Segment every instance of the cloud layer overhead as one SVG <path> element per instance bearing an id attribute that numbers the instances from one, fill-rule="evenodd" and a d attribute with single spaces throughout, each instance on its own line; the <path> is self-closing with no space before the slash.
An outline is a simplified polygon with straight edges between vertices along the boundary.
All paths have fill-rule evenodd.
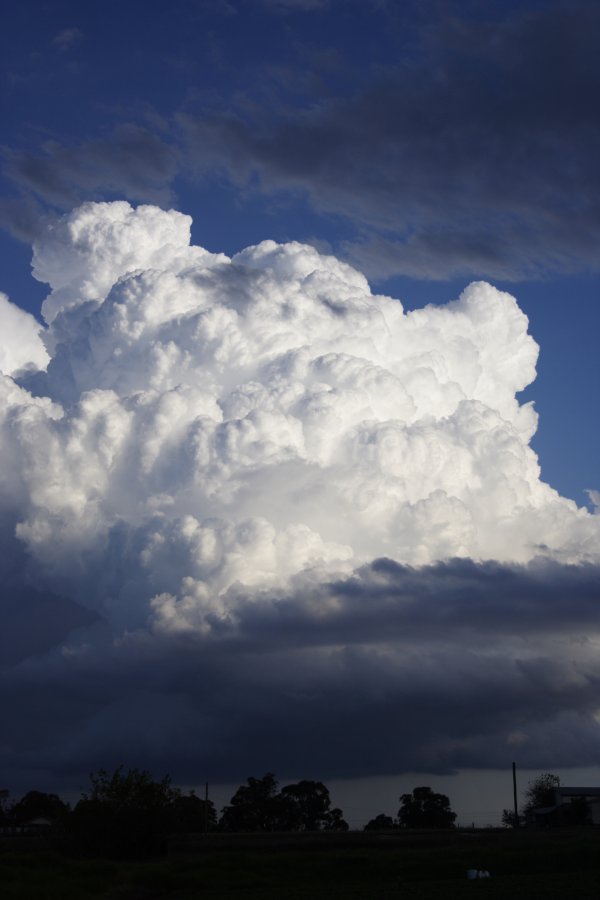
<path id="1" fill-rule="evenodd" d="M 33 274 L 51 287 L 43 306 L 44 328 L 1 298 L 0 526 L 12 551 L 3 562 L 6 620 L 16 637 L 0 680 L 0 692 L 21 699 L 23 710 L 46 704 L 49 745 L 36 749 L 24 718 L 3 752 L 6 766 L 72 770 L 129 753 L 147 763 L 165 759 L 181 775 L 199 758 L 224 778 L 248 767 L 299 766 L 302 753 L 315 774 L 367 774 L 369 767 L 490 765 L 516 740 L 536 765 L 546 736 L 569 721 L 570 733 L 586 733 L 584 759 L 598 750 L 595 691 L 600 520 L 544 484 L 530 441 L 537 424 L 536 412 L 517 395 L 534 380 L 538 350 L 515 298 L 483 282 L 472 283 L 453 301 L 405 313 L 398 299 L 372 294 L 365 277 L 349 265 L 301 243 L 262 242 L 229 258 L 190 244 L 190 217 L 123 202 L 85 204 L 47 227 L 34 246 Z M 396 730 L 379 762 L 360 740 L 334 771 L 332 750 L 347 741 L 359 715 L 389 731 L 394 709 L 413 720 L 413 737 L 400 754 Z M 28 639 L 22 616 L 26 609 L 55 609 L 54 627 L 47 643 Z M 312 742 L 307 732 L 322 729 L 331 740 Z"/>
<path id="2" fill-rule="evenodd" d="M 499 280 L 537 279 L 549 271 L 598 270 L 598 180 L 595 149 L 598 139 L 598 121 L 594 111 L 600 80 L 596 41 L 600 26 L 600 13 L 596 4 L 550 2 L 510 5 L 489 3 L 475 14 L 475 5 L 450 2 L 442 5 L 421 4 L 420 37 L 404 46 L 411 16 L 406 10 L 386 5 L 393 50 L 386 58 L 387 34 L 380 33 L 374 58 L 368 42 L 369 22 L 361 23 L 367 34 L 354 50 L 362 65 L 349 64 L 364 75 L 357 86 L 347 75 L 343 90 L 336 89 L 341 61 L 305 59 L 304 64 L 312 73 L 312 94 L 300 101 L 284 89 L 302 84 L 302 74 L 283 64 L 262 83 L 266 103 L 247 88 L 223 107 L 182 110 L 178 117 L 190 156 L 197 168 L 222 171 L 238 186 L 275 195 L 303 194 L 316 212 L 344 218 L 350 230 L 343 251 L 374 278 L 397 275 L 435 280 L 482 273 Z"/>
<path id="3" fill-rule="evenodd" d="M 125 30 L 105 33 L 115 57 L 114 81 L 99 84 L 96 75 L 104 47 L 93 12 L 88 32 L 72 25 L 48 33 L 46 44 L 27 54 L 8 44 L 8 99 L 19 123 L 3 153 L 0 223 L 21 238 L 32 235 L 44 210 L 69 209 L 81 199 L 115 197 L 164 205 L 200 190 L 203 204 L 214 202 L 215 185 L 234 187 L 242 207 L 250 198 L 273 213 L 274 199 L 303 216 L 301 197 L 319 223 L 316 231 L 374 278 L 398 275 L 433 280 L 479 276 L 514 280 L 598 270 L 598 121 L 595 112 L 600 81 L 597 47 L 600 13 L 596 3 L 553 0 L 479 5 L 461 2 L 405 4 L 329 2 L 325 0 L 265 0 L 258 2 L 182 4 L 175 17 L 168 10 L 154 9 L 138 56 L 130 54 Z M 21 108 L 33 99 L 25 90 L 31 81 L 42 98 L 40 134 L 20 122 Z M 48 116 L 61 92 L 69 93 L 83 120 L 79 127 L 66 128 L 62 116 Z M 131 24 L 148 14 L 142 2 L 130 0 Z M 153 59 L 155 80 L 148 78 L 147 53 Z M 220 191 L 219 203 L 228 204 L 228 190 Z M 74 21 L 82 12 L 72 4 Z"/>

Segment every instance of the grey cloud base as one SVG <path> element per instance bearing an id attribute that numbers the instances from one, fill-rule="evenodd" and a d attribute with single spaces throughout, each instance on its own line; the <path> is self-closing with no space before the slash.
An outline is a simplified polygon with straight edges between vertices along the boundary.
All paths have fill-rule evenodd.
<path id="1" fill-rule="evenodd" d="M 444 773 L 460 768 L 504 767 L 515 755 L 523 767 L 540 768 L 594 764 L 600 748 L 598 713 L 598 613 L 600 574 L 597 566 L 568 567 L 539 560 L 523 567 L 455 561 L 414 569 L 381 559 L 338 582 L 298 586 L 294 592 L 239 599 L 238 611 L 209 635 L 152 638 L 142 631 L 115 640 L 92 629 L 84 643 L 65 641 L 62 651 L 2 667 L 0 695 L 14 710 L 0 757 L 4 771 L 18 781 L 39 772 L 49 779 L 82 778 L 89 769 L 124 762 L 169 772 L 180 781 L 231 781 L 268 769 L 326 778 L 421 771 Z"/>

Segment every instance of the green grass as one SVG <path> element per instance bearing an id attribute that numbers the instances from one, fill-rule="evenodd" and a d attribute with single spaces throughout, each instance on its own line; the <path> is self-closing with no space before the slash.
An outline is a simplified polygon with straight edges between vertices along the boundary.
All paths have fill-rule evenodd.
<path id="1" fill-rule="evenodd" d="M 390 835 L 264 835 L 200 837 L 172 844 L 169 857 L 145 862 L 130 862 L 76 859 L 20 841 L 0 844 L 0 897 L 4 900 L 176 900 L 384 900 L 453 900 L 473 897 L 554 900 L 575 897 L 590 900 L 600 897 L 600 830 L 590 829 L 578 831 L 521 832 L 487 831 L 416 833 L 407 832 Z M 487 868 L 492 876 L 489 880 L 467 881 L 466 869 Z"/>

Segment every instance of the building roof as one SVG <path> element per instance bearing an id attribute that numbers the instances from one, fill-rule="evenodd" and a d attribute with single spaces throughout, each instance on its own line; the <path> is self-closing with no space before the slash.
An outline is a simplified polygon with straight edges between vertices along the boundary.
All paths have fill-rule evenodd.
<path id="1" fill-rule="evenodd" d="M 600 798 L 600 787 L 590 787 L 580 786 L 574 787 L 562 786 L 557 789 L 560 796 L 563 797 L 596 797 Z"/>

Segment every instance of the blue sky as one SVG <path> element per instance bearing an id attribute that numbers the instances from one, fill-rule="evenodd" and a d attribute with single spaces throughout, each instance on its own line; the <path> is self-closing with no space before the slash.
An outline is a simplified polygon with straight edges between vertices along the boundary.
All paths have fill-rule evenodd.
<path id="1" fill-rule="evenodd" d="M 0 377 L 0 701 L 12 711 L 10 739 L 0 754 L 12 791 L 36 786 L 75 792 L 91 769 L 123 762 L 171 772 L 179 784 L 210 780 L 227 786 L 272 768 L 282 779 L 453 778 L 461 771 L 507 772 L 515 758 L 522 769 L 593 773 L 600 746 L 598 697 L 599 521 L 586 490 L 599 491 L 600 6 L 591 2 L 417 0 L 25 0 L 5 11 L 1 33 L 0 291 L 39 320 L 50 286 L 31 277 L 32 242 L 40 248 L 37 273 L 52 282 L 46 342 L 54 355 L 46 372 L 20 368 L 47 358 L 36 323 L 0 298 L 0 361 L 13 359 L 11 378 Z M 532 374 L 535 353 L 517 308 L 497 291 L 480 286 L 467 291 L 457 305 L 398 318 L 398 304 L 371 297 L 366 283 L 329 254 L 365 273 L 374 292 L 400 299 L 407 311 L 447 305 L 472 282 L 485 281 L 515 296 L 540 347 L 536 381 L 518 393 Z M 533 401 L 540 418 L 533 445 L 544 481 L 586 510 L 577 510 L 540 484 L 528 445 L 532 415 L 515 403 Z M 189 248 L 186 220 L 171 209 L 192 216 L 192 243 L 233 257 L 232 263 Z M 479 824 L 490 822 L 488 807 L 510 804 L 503 774 Z M 7 346 L 16 334 L 31 342 L 30 357 Z M 242 249 L 268 239 L 306 247 Z M 476 818 L 475 798 L 461 815 Z"/>
<path id="2" fill-rule="evenodd" d="M 594 104 L 600 75 L 592 36 L 599 29 L 595 4 L 436 2 L 399 4 L 337 0 L 141 3 L 23 2 L 6 13 L 0 43 L 4 68 L 2 87 L 4 129 L 2 195 L 2 288 L 15 302 L 37 313 L 46 290 L 28 277 L 28 243 L 45 215 L 66 210 L 84 199 L 122 198 L 174 207 L 194 216 L 194 240 L 211 249 L 231 253 L 266 237 L 314 242 L 350 260 L 366 273 L 375 288 L 400 298 L 407 308 L 453 299 L 470 280 L 482 278 L 514 294 L 530 319 L 530 331 L 541 346 L 537 380 L 526 392 L 541 414 L 535 443 L 545 480 L 581 505 L 590 501 L 584 490 L 597 487 L 600 426 L 593 399 L 598 388 L 598 252 L 597 115 Z"/>

